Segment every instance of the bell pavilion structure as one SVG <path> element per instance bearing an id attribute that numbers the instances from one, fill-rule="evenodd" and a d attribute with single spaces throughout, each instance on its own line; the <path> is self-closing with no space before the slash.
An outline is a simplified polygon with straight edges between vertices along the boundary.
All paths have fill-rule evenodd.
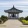
<path id="1" fill-rule="evenodd" d="M 18 19 L 19 17 L 19 13 L 22 13 L 24 11 L 17 9 L 13 6 L 11 9 L 5 10 L 4 10 L 7 14 L 8 12 L 8 18 L 11 19 Z"/>

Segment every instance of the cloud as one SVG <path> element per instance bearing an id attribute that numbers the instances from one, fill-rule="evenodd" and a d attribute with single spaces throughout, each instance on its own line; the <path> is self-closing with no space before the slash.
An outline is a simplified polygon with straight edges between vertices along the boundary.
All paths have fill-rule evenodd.
<path id="1" fill-rule="evenodd" d="M 22 10 L 28 9 L 28 2 L 21 2 L 15 1 L 17 2 L 1 2 L 0 4 L 0 8 L 5 8 L 3 9 L 7 8 L 5 9 L 10 8 L 14 5 L 17 9 L 22 9 L 20 10 L 24 9 Z"/>
<path id="2" fill-rule="evenodd" d="M 28 15 L 28 1 L 18 1 L 20 0 L 17 1 L 13 2 L 15 1 L 11 2 L 13 1 L 9 2 L 5 1 L 7 2 L 0 2 L 0 15 L 6 15 L 7 16 L 4 12 L 4 10 L 11 8 L 13 5 L 18 9 L 23 10 L 23 12 L 20 16 L 27 16 Z M 26 14 L 27 14 L 27 15 L 26 15 Z"/>
<path id="3" fill-rule="evenodd" d="M 1 1 L 28 1 L 28 0 L 0 0 Z"/>
<path id="4" fill-rule="evenodd" d="M 21 2 L 15 1 L 17 2 L 0 2 L 0 6 L 13 6 L 11 5 L 20 6 L 28 6 L 28 2 Z"/>

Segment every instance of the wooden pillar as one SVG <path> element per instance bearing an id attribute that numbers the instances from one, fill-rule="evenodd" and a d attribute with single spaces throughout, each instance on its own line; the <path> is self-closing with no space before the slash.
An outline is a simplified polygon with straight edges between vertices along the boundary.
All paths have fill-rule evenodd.
<path id="1" fill-rule="evenodd" d="M 17 14 L 17 18 L 19 18 L 19 14 Z"/>
<path id="2" fill-rule="evenodd" d="M 8 17 L 9 19 L 10 15 L 8 12 Z"/>

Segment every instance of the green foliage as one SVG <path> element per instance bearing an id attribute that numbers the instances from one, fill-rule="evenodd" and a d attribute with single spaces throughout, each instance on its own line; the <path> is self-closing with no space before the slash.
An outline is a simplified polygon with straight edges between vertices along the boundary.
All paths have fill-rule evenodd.
<path id="1" fill-rule="evenodd" d="M 1 19 L 1 18 L 0 17 L 0 19 Z"/>
<path id="2" fill-rule="evenodd" d="M 7 19 L 7 17 L 3 15 L 1 17 L 1 21 L 2 19 L 4 23 Z"/>
<path id="3" fill-rule="evenodd" d="M 22 23 L 26 25 L 28 24 L 28 20 L 26 21 L 27 20 L 22 20 Z"/>
<path id="4" fill-rule="evenodd" d="M 28 21 L 26 21 L 25 24 L 28 24 Z"/>
<path id="5" fill-rule="evenodd" d="M 20 20 L 23 20 L 24 18 L 25 17 L 20 17 Z"/>
<path id="6" fill-rule="evenodd" d="M 23 23 L 27 22 L 25 21 L 27 20 L 22 20 Z"/>
<path id="7" fill-rule="evenodd" d="M 25 16 L 25 20 L 28 20 L 28 15 L 26 18 Z"/>
<path id="8" fill-rule="evenodd" d="M 24 17 L 20 17 L 19 19 L 20 21 L 24 20 Z"/>

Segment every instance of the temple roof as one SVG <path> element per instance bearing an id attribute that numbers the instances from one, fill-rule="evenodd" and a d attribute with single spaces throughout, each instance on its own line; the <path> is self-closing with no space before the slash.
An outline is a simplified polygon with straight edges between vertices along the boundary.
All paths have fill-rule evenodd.
<path id="1" fill-rule="evenodd" d="M 4 11 L 8 13 L 9 12 L 19 12 L 20 13 L 24 11 L 17 9 L 13 6 L 11 9 L 5 10 Z"/>

